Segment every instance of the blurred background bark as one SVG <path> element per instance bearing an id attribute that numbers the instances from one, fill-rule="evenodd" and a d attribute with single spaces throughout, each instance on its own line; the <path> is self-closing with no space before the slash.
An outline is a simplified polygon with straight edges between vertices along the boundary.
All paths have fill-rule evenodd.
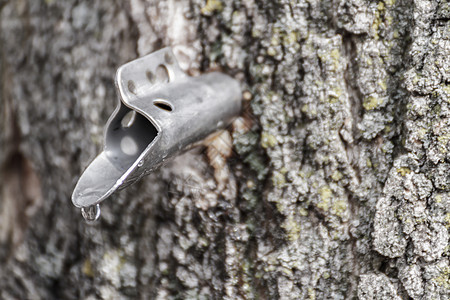
<path id="1" fill-rule="evenodd" d="M 279 299 L 450 299 L 450 274 L 448 232 L 450 225 L 450 125 L 450 47 L 449 2 L 442 0 L 322 0 L 246 0 L 124 1 L 0 0 L 0 298 L 5 299 Z M 166 46 L 172 46 L 182 68 L 192 75 L 218 69 L 241 81 L 246 109 L 241 118 L 217 141 L 184 154 L 134 186 L 116 194 L 102 204 L 102 219 L 94 226 L 87 225 L 69 199 L 80 173 L 102 148 L 102 130 L 117 101 L 114 85 L 114 74 L 119 65 Z"/>

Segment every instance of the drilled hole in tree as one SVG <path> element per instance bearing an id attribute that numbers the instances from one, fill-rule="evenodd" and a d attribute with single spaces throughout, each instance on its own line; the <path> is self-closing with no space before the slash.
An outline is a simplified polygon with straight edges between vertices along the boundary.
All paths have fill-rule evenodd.
<path id="1" fill-rule="evenodd" d="M 136 118 L 136 112 L 132 110 L 131 110 L 122 118 L 121 122 L 121 126 L 125 128 L 131 127 L 133 124 Z"/>
<path id="2" fill-rule="evenodd" d="M 161 100 L 157 100 L 153 102 L 154 105 L 163 110 L 169 111 L 170 113 L 173 109 L 172 106 L 168 102 Z"/>
<path id="3" fill-rule="evenodd" d="M 167 69 L 164 65 L 159 65 L 157 68 L 155 73 L 157 82 L 160 83 L 165 83 L 169 81 L 169 73 Z"/>

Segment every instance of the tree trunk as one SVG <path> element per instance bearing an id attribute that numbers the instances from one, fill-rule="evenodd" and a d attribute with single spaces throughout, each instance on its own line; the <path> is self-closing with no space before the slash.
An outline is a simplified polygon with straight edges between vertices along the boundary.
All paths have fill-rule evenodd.
<path id="1" fill-rule="evenodd" d="M 0 299 L 355 299 L 450 299 L 449 229 L 450 225 L 450 6 L 445 0 L 386 0 L 382 1 L 352 0 L 297 1 L 279 0 L 171 0 L 85 1 L 65 0 L 0 0 Z M 121 64 L 166 46 L 172 46 L 182 68 L 192 75 L 218 69 L 240 80 L 245 106 L 242 116 L 221 137 L 180 156 L 156 172 L 102 203 L 102 217 L 96 225 L 87 225 L 69 199 L 80 173 L 102 149 L 104 124 L 116 105 L 115 71 Z"/>

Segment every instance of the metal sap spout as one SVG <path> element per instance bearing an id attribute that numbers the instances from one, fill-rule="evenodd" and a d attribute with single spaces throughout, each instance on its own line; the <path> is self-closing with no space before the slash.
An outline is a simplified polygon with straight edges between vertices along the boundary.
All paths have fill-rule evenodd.
<path id="1" fill-rule="evenodd" d="M 103 150 L 91 163 L 82 174 L 73 192 L 72 201 L 76 207 L 83 208 L 95 206 L 104 200 L 115 191 L 128 186 L 159 167 L 166 160 L 189 148 L 217 130 L 226 128 L 241 112 L 241 90 L 238 82 L 229 76 L 216 72 L 209 73 L 196 77 L 189 77 L 180 69 L 170 47 L 158 51 L 123 65 L 117 70 L 116 85 L 119 96 L 119 104 L 106 125 Z"/>

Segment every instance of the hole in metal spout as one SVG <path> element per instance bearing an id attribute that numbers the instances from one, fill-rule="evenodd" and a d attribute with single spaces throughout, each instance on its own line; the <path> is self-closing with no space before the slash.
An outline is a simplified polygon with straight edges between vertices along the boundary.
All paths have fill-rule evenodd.
<path id="1" fill-rule="evenodd" d="M 171 55 L 169 53 L 165 53 L 164 57 L 165 61 L 167 64 L 171 64 L 173 63 L 173 59 Z"/>
<path id="2" fill-rule="evenodd" d="M 163 100 L 156 100 L 152 103 L 156 106 L 161 109 L 171 112 L 173 109 L 170 103 L 167 102 Z"/>
<path id="3" fill-rule="evenodd" d="M 154 84 L 156 80 L 156 77 L 151 71 L 147 70 L 146 72 L 146 76 L 150 83 Z"/>
<path id="4" fill-rule="evenodd" d="M 136 94 L 136 87 L 134 81 L 130 80 L 128 82 L 128 89 L 131 93 Z"/>
<path id="5" fill-rule="evenodd" d="M 136 155 L 139 149 L 138 150 L 138 145 L 134 139 L 132 137 L 128 136 L 124 136 L 121 140 L 120 145 L 122 152 L 127 155 L 132 156 Z"/>
<path id="6" fill-rule="evenodd" d="M 136 113 L 134 110 L 130 110 L 122 119 L 121 122 L 121 126 L 124 128 L 128 128 L 132 126 L 135 121 L 136 117 Z"/>
<path id="7" fill-rule="evenodd" d="M 167 69 L 164 65 L 159 65 L 156 70 L 156 78 L 158 83 L 167 83 L 169 80 L 169 73 Z"/>

